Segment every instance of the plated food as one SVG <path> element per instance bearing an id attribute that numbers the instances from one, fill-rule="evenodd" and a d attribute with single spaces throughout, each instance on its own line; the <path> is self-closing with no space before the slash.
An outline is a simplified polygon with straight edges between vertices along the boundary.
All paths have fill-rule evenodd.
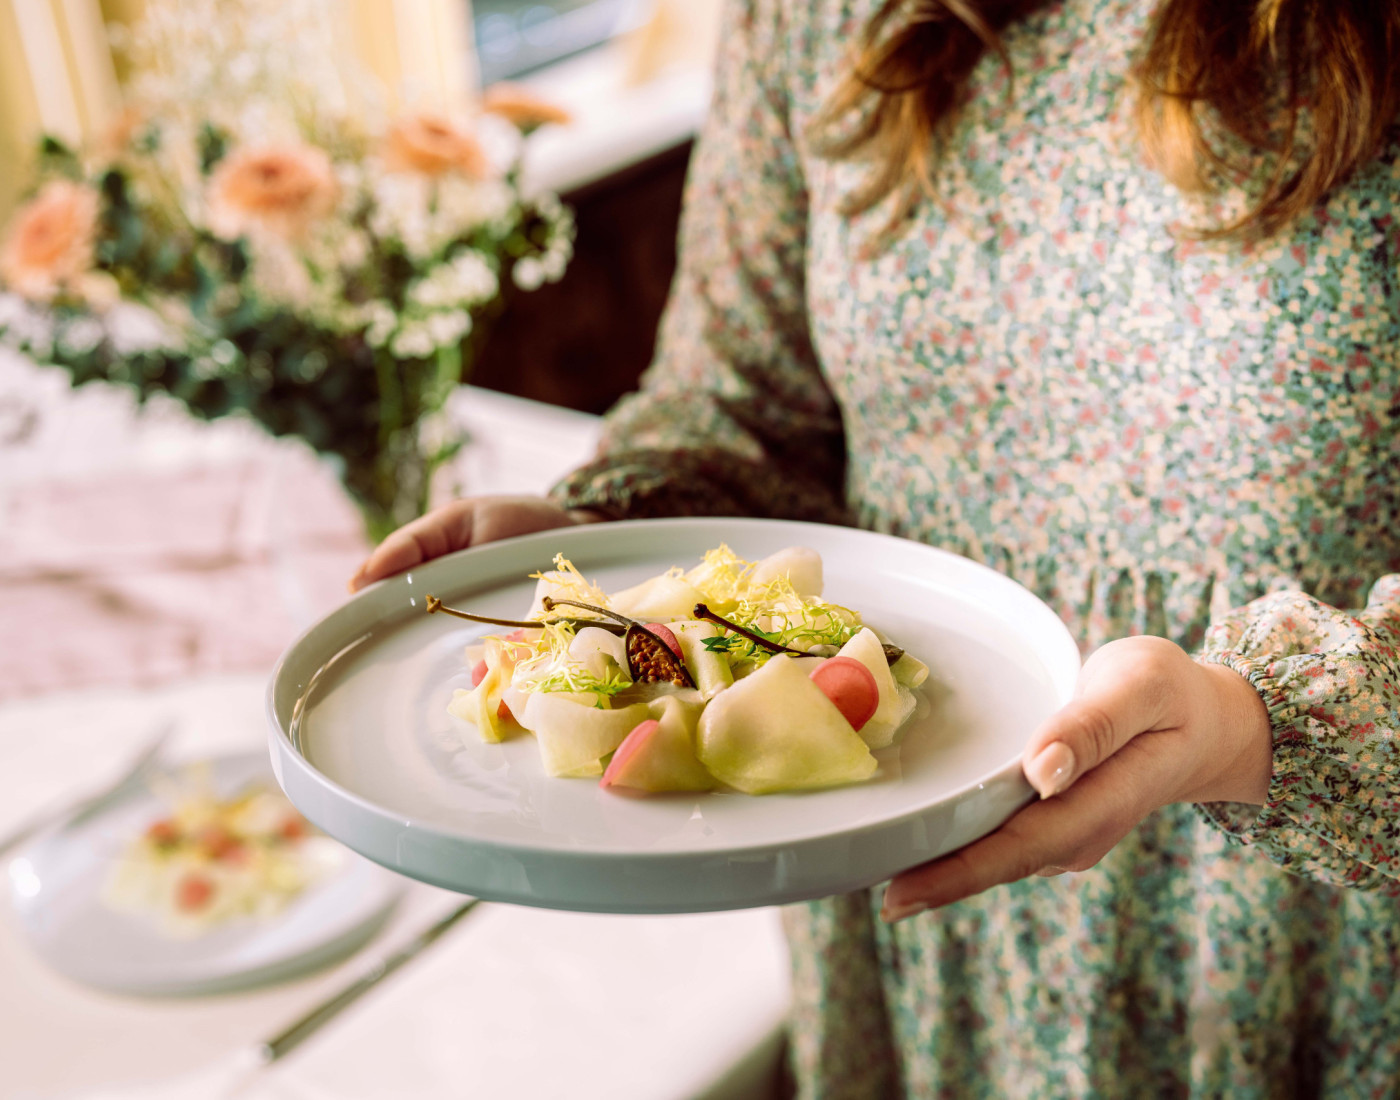
<path id="1" fill-rule="evenodd" d="M 1027 590 L 983 565 L 919 542 L 855 528 L 779 520 L 721 517 L 626 520 L 556 529 L 458 551 L 371 586 L 309 627 L 278 662 L 267 693 L 270 740 L 276 777 L 295 806 L 338 841 L 402 874 L 493 901 L 589 912 L 686 913 L 782 904 L 864 888 L 984 836 L 1035 797 L 1019 763 L 1030 732 L 1071 697 L 1080 662 L 1075 640 L 1053 611 Z M 592 778 L 563 779 L 547 774 L 538 738 L 520 732 L 494 744 L 448 710 L 454 689 L 473 687 L 462 647 L 487 632 L 508 636 L 515 628 L 471 626 L 424 613 L 426 594 L 435 593 L 448 605 L 513 621 L 535 603 L 534 572 L 549 572 L 561 552 L 608 594 L 618 594 L 679 564 L 697 563 L 723 542 L 752 560 L 798 545 L 819 551 L 827 599 L 844 604 L 932 669 L 894 748 L 873 751 L 880 765 L 872 778 L 815 792 L 754 797 L 707 792 L 628 797 Z"/>
<path id="2" fill-rule="evenodd" d="M 605 788 L 652 792 L 730 789 L 753 795 L 860 783 L 879 769 L 874 752 L 895 744 L 918 705 L 917 691 L 929 667 L 863 622 L 858 611 L 823 599 L 822 558 L 811 548 L 791 547 L 749 562 L 721 543 L 688 569 L 676 566 L 624 591 L 605 593 L 560 553 L 552 569 L 537 574 L 533 603 L 521 620 L 485 618 L 428 600 L 428 608 L 510 628 L 466 649 L 475 687 L 455 693 L 448 710 L 463 723 L 462 735 L 492 742 L 533 734 L 547 775 L 563 778 L 597 777 Z"/>
<path id="3" fill-rule="evenodd" d="M 102 900 L 111 909 L 148 919 L 168 936 L 190 938 L 239 919 L 265 919 L 275 916 L 309 887 L 342 868 L 350 853 L 312 828 L 280 793 L 260 783 L 249 784 L 231 797 L 221 799 L 204 779 L 187 776 L 159 793 L 169 812 L 149 822 L 125 847 L 103 885 Z"/>

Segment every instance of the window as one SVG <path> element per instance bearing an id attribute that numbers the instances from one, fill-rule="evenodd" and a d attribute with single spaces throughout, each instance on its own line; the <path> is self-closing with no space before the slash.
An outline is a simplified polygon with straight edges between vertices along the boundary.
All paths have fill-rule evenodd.
<path id="1" fill-rule="evenodd" d="M 636 25 L 646 6 L 633 0 L 472 0 L 475 42 L 482 85 L 514 78 L 595 46 Z"/>

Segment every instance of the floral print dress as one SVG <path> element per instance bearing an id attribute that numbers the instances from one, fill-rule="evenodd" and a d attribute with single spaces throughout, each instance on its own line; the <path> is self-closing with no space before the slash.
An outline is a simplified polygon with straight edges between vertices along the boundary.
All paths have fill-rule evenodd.
<path id="1" fill-rule="evenodd" d="M 751 514 L 847 522 L 932 543 L 986 563 L 1035 590 L 1073 629 L 1086 652 L 1120 635 L 1155 633 L 1240 671 L 1258 687 L 1272 717 L 1276 753 L 1267 807 L 1173 805 L 1153 814 L 1091 870 L 1016 883 L 888 928 L 878 920 L 879 890 L 786 909 L 795 969 L 792 1058 L 802 1097 L 1392 1096 L 1400 1092 L 1400 450 L 1400 145 L 1393 145 L 1299 224 L 1262 244 L 1206 244 L 1177 231 L 1243 207 L 1248 190 L 1226 191 L 1211 208 L 1185 197 L 1141 162 L 1132 140 L 1128 74 L 1153 12 L 1137 0 L 1063 0 L 1012 27 L 1005 37 L 1015 81 L 991 58 L 982 64 L 930 201 L 885 252 L 863 251 L 884 211 L 848 221 L 837 210 L 865 169 L 816 157 L 806 131 L 876 0 L 753 0 L 730 11 L 713 110 L 692 165 L 680 269 L 652 370 L 611 415 L 601 457 L 555 490 L 559 500 L 620 515 Z"/>

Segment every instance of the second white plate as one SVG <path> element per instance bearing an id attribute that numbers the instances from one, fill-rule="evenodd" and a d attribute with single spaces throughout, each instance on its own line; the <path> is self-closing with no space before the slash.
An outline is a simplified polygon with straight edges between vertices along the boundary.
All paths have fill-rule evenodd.
<path id="1" fill-rule="evenodd" d="M 283 910 L 266 919 L 233 918 L 189 939 L 175 937 L 161 929 L 155 916 L 114 910 L 103 899 L 104 884 L 123 851 L 146 827 L 170 811 L 155 795 L 142 791 L 75 827 L 58 829 L 35 838 L 8 862 L 11 894 L 20 925 L 36 952 L 54 969 L 75 981 L 111 991 L 147 995 L 182 995 L 222 993 L 287 979 L 338 960 L 361 946 L 380 928 L 404 888 L 403 880 L 347 851 L 344 865 L 294 899 Z M 230 797 L 253 782 L 272 783 L 265 754 L 239 753 L 207 760 L 208 782 L 219 797 Z M 183 768 L 171 768 L 166 781 L 177 784 Z"/>

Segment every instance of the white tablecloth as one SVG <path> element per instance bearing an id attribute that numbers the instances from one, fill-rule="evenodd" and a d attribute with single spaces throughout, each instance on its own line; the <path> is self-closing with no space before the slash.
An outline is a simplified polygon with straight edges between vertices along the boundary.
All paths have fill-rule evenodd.
<path id="1" fill-rule="evenodd" d="M 650 918 L 580 915 L 484 904 L 429 950 L 279 1064 L 247 1076 L 242 1059 L 251 1044 L 281 1029 L 455 904 L 453 895 L 413 883 L 385 931 L 354 957 L 318 974 L 260 990 L 207 998 L 138 999 L 88 990 L 50 972 L 30 951 L 8 906 L 0 904 L 0 1097 L 336 1097 L 638 1098 L 767 1097 L 775 1076 L 787 999 L 786 958 L 775 911 Z M 174 721 L 173 759 L 265 744 L 262 698 L 268 659 L 304 620 L 333 604 L 361 547 L 350 537 L 332 479 L 294 444 L 274 443 L 246 424 L 194 424 L 167 410 L 141 421 L 120 394 L 100 389 L 69 395 L 55 378 L 12 358 L 0 360 L 0 409 L 12 413 L 8 450 L 0 439 L 0 580 L 12 598 L 40 590 L 29 621 L 10 619 L 2 655 L 16 668 L 39 631 L 64 626 L 44 612 L 71 594 L 75 614 L 104 606 L 91 587 L 143 602 L 132 616 L 98 623 L 119 646 L 126 635 L 169 648 L 147 653 L 135 687 L 96 668 L 68 668 L 61 659 L 100 660 L 78 642 L 50 646 L 55 662 L 26 666 L 48 681 L 0 680 L 0 835 L 39 810 L 113 776 L 158 722 Z M 466 389 L 457 411 L 473 438 L 459 473 L 475 491 L 537 491 L 588 455 L 597 429 L 592 418 Z M 181 544 L 173 560 L 149 517 L 86 537 L 81 510 L 92 485 L 161 485 L 177 495 L 188 476 L 228 490 L 230 470 L 242 505 L 227 528 L 171 527 Z M 201 570 L 228 580 L 228 591 L 209 595 L 229 632 L 228 646 L 192 658 L 187 643 L 208 637 L 191 621 L 184 632 L 141 630 L 198 589 Z M 290 553 L 277 534 L 287 508 L 328 519 Z M 258 638 L 237 638 L 239 607 L 262 616 Z M 273 583 L 262 606 L 247 605 L 247 585 Z M 287 497 L 289 480 L 316 505 Z M 132 508 L 151 500 L 132 489 Z"/>

